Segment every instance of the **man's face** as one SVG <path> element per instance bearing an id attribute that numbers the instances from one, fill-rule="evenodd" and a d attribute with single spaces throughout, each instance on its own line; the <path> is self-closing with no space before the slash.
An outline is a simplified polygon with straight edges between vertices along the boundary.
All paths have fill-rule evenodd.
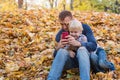
<path id="1" fill-rule="evenodd" d="M 72 18 L 68 16 L 69 17 L 64 17 L 66 18 L 62 21 L 60 21 L 61 26 L 62 24 L 62 29 L 65 29 L 63 30 L 68 31 L 69 23 L 72 19 Z"/>

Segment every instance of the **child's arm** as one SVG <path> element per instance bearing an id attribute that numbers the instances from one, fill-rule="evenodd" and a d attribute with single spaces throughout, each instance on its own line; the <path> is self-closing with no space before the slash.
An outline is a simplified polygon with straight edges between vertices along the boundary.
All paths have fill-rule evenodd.
<path id="1" fill-rule="evenodd" d="M 84 35 L 82 38 L 83 43 L 84 42 L 87 42 L 87 37 Z"/>

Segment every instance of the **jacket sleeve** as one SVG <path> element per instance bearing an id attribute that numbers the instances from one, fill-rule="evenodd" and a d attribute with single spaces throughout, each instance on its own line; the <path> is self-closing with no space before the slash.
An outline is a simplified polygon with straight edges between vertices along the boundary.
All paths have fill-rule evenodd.
<path id="1" fill-rule="evenodd" d="M 83 24 L 83 33 L 87 38 L 88 42 L 82 42 L 81 45 L 86 47 L 88 51 L 91 51 L 89 52 L 94 51 L 95 51 L 97 47 L 96 39 L 95 38 L 91 29 L 87 24 Z"/>
<path id="2" fill-rule="evenodd" d="M 59 42 L 61 37 L 61 35 L 63 31 L 64 30 L 60 29 L 57 34 L 55 38 L 56 42 Z"/>
<path id="3" fill-rule="evenodd" d="M 55 38 L 55 41 L 58 42 L 60 41 L 60 38 L 63 31 L 64 30 L 60 29 L 57 34 Z M 55 57 L 57 53 L 57 50 L 55 50 L 53 54 L 53 57 Z"/>

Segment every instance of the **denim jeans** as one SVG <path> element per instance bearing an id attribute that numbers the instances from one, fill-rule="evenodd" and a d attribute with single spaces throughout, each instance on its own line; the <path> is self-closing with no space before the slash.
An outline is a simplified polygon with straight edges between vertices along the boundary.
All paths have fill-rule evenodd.
<path id="1" fill-rule="evenodd" d="M 112 71 L 115 70 L 114 64 L 108 61 L 107 58 L 105 50 L 100 47 L 98 48 L 96 53 L 92 53 L 90 54 L 91 66 L 93 70 L 93 73 L 102 72 Z"/>
<path id="2" fill-rule="evenodd" d="M 90 80 L 90 61 L 89 56 L 90 54 L 85 47 L 81 47 L 77 50 L 76 54 L 77 55 L 73 58 L 70 57 L 68 51 L 65 49 L 59 49 L 53 61 L 49 74 L 47 80 L 60 80 L 60 79 L 63 69 L 69 69 L 78 67 L 79 69 L 80 75 L 80 79 L 83 80 Z"/>

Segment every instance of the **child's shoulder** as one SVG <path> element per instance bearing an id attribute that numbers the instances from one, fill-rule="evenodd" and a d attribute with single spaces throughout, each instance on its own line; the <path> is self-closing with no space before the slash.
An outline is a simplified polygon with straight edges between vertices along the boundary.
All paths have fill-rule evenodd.
<path id="1" fill-rule="evenodd" d="M 81 34 L 80 37 L 87 37 L 83 34 Z"/>
<path id="2" fill-rule="evenodd" d="M 85 35 L 81 34 L 81 35 L 78 40 L 78 41 L 83 42 L 87 42 L 87 37 Z"/>

